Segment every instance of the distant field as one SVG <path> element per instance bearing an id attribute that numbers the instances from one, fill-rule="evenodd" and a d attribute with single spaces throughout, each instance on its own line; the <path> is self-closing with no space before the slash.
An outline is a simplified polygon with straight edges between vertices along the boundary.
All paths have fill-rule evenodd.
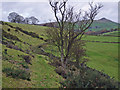
<path id="1" fill-rule="evenodd" d="M 95 43 L 91 42 L 87 42 L 86 44 L 87 54 L 89 58 L 89 60 L 87 64 L 89 66 L 98 70 L 102 71 L 107 74 L 113 77 L 115 77 L 116 80 L 118 80 L 118 44 L 108 43 L 99 43 L 93 42 Z"/>
<path id="2" fill-rule="evenodd" d="M 120 44 L 116 43 L 100 43 L 103 42 L 118 42 L 118 37 L 104 36 L 85 36 L 83 39 L 83 40 L 94 41 L 101 41 L 99 42 L 88 42 L 86 41 L 86 46 L 85 46 L 87 53 L 86 51 L 89 61 L 87 63 L 88 66 L 92 68 L 96 69 L 105 73 L 111 76 L 112 77 L 114 77 L 117 81 L 118 79 L 118 45 L 120 45 Z M 48 47 L 46 50 L 46 52 L 47 52 L 51 53 L 57 56 L 60 56 L 57 53 L 57 52 L 52 51 L 52 53 Z M 51 47 L 51 49 L 56 50 L 55 48 Z"/>
<path id="3" fill-rule="evenodd" d="M 102 35 L 106 35 L 115 36 L 120 36 L 120 31 L 112 31 L 114 32 L 110 32 L 102 34 Z"/>
<path id="4" fill-rule="evenodd" d="M 89 35 L 85 35 L 83 38 L 83 40 L 94 41 L 109 42 L 118 42 L 118 39 L 120 39 L 120 37 L 114 37 L 110 36 L 112 37 L 106 36 L 101 36 L 103 35 L 99 36 L 95 36 Z"/>
<path id="5" fill-rule="evenodd" d="M 118 41 L 119 37 L 107 36 L 95 36 L 89 35 L 87 36 L 88 35 L 84 36 L 83 40 L 94 41 L 100 41 L 98 42 L 86 42 L 86 46 L 87 54 L 89 58 L 89 60 L 87 64 L 89 66 L 96 69 L 104 72 L 113 77 L 117 80 L 118 80 L 118 45 L 120 45 L 120 44 L 116 43 L 100 43 L 103 42 L 120 42 Z M 117 35 L 117 31 L 113 33 L 115 34 L 113 35 Z M 110 35 L 110 33 L 106 34 L 108 33 L 105 34 Z"/>

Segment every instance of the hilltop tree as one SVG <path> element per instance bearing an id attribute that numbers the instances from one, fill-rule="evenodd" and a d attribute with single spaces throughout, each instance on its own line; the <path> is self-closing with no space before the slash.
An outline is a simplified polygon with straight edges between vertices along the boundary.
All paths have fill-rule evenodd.
<path id="1" fill-rule="evenodd" d="M 23 16 L 17 15 L 16 18 L 16 23 L 24 23 L 24 17 Z"/>
<path id="2" fill-rule="evenodd" d="M 67 4 L 66 6 L 68 0 L 54 1 L 56 0 L 49 0 L 49 3 L 53 11 L 55 17 L 58 24 L 58 28 L 52 28 L 49 30 L 47 30 L 48 37 L 50 41 L 50 44 L 51 42 L 53 46 L 54 45 L 58 48 L 58 52 L 59 50 L 61 56 L 60 57 L 63 68 L 64 67 L 65 69 L 67 64 L 72 58 L 71 53 L 75 53 L 76 54 L 72 54 L 72 55 L 76 55 L 78 51 L 76 51 L 73 52 L 73 48 L 77 50 L 78 49 L 79 50 L 81 44 L 75 44 L 80 46 L 76 47 L 76 49 L 74 44 L 77 43 L 81 42 L 81 40 L 85 32 L 91 25 L 92 24 L 95 17 L 98 13 L 99 9 L 103 6 L 100 4 L 89 3 L 89 7 L 90 6 L 88 13 L 87 11 L 83 12 L 81 11 L 83 10 L 79 10 L 79 12 L 75 12 L 74 7 L 67 8 Z M 78 25 L 78 29 L 76 30 L 75 31 L 76 25 L 76 24 Z M 80 57 L 79 55 L 78 58 Z M 78 54 L 80 54 L 79 52 Z"/>
<path id="3" fill-rule="evenodd" d="M 40 21 L 38 19 L 33 16 L 29 17 L 29 23 L 32 24 L 36 24 Z"/>
<path id="4" fill-rule="evenodd" d="M 10 22 L 16 22 L 16 17 L 19 15 L 15 12 L 13 12 L 9 14 L 8 19 Z"/>
<path id="5" fill-rule="evenodd" d="M 10 22 L 21 23 L 25 22 L 24 21 L 24 17 L 19 15 L 18 13 L 14 12 L 13 12 L 9 14 L 8 19 Z"/>
<path id="6" fill-rule="evenodd" d="M 24 21 L 25 24 L 29 24 L 30 19 L 29 18 L 25 18 Z"/>
<path id="7" fill-rule="evenodd" d="M 10 22 L 19 23 L 32 24 L 36 24 L 40 21 L 38 19 L 33 16 L 29 17 L 28 17 L 24 19 L 24 17 L 15 12 L 13 12 L 9 14 L 8 19 Z"/>

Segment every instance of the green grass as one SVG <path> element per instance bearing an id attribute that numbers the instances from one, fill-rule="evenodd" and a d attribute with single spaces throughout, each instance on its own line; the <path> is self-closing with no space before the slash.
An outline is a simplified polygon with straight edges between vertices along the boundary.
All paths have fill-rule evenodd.
<path id="1" fill-rule="evenodd" d="M 120 37 L 116 37 L 106 36 L 95 36 L 89 35 L 85 35 L 83 38 L 83 40 L 95 41 L 106 42 L 118 42 L 118 39 L 120 39 Z"/>
<path id="2" fill-rule="evenodd" d="M 116 36 L 120 36 L 120 31 L 112 31 L 114 32 L 110 32 L 102 34 L 103 35 L 107 35 Z"/>
<path id="3" fill-rule="evenodd" d="M 8 24 L 18 27 L 22 28 L 27 31 L 31 32 L 35 32 L 35 33 L 39 34 L 40 37 L 44 37 L 45 39 L 45 36 L 43 36 L 45 33 L 45 29 L 47 29 L 47 27 L 35 25 L 22 24 L 14 23 L 9 23 L 8 21 Z"/>
<path id="4" fill-rule="evenodd" d="M 37 38 L 33 38 L 29 35 L 26 35 L 26 34 L 19 31 L 20 32 L 16 32 L 15 29 L 11 28 L 10 27 L 10 31 L 8 31 L 7 32 L 8 26 L 7 25 L 3 25 L 3 30 L 5 30 L 6 32 L 18 37 L 22 42 L 25 42 L 31 44 L 29 45 L 37 44 L 37 46 L 40 42 L 43 43 L 44 41 Z M 27 27 L 27 26 L 26 25 L 26 27 Z"/>
<path id="5" fill-rule="evenodd" d="M 89 66 L 98 70 L 103 71 L 105 72 L 103 73 L 105 73 L 111 76 L 111 77 L 115 77 L 116 80 L 118 80 L 118 44 L 98 43 L 87 42 L 86 44 L 87 54 L 89 58 L 89 60 L 87 64 Z"/>
<path id="6" fill-rule="evenodd" d="M 109 30 L 113 29 L 118 28 L 118 25 L 116 23 L 110 22 L 106 22 L 94 21 L 90 27 L 92 27 L 87 30 L 88 31 L 92 30 L 90 31 L 95 31 L 106 30 L 104 29 Z M 97 25 L 97 29 L 96 27 Z"/>
<path id="7" fill-rule="evenodd" d="M 41 44 L 45 43 L 44 41 L 37 38 L 34 38 L 21 32 L 15 32 L 15 29 L 11 28 L 6 25 L 3 25 L 3 28 L 6 32 L 18 37 L 22 42 L 17 41 L 9 39 L 8 39 L 4 37 L 5 41 L 10 41 L 14 42 L 16 46 L 17 46 L 23 50 L 30 50 L 30 57 L 32 55 L 36 56 L 33 58 L 32 59 L 32 65 L 28 65 L 31 71 L 31 81 L 24 80 L 20 79 L 15 79 L 11 77 L 6 77 L 6 75 L 4 72 L 2 77 L 3 81 L 2 83 L 4 88 L 19 88 L 17 87 L 23 88 L 27 87 L 28 89 L 29 87 L 36 88 L 44 88 L 42 87 L 49 88 L 56 88 L 60 86 L 59 81 L 63 80 L 64 79 L 60 76 L 54 71 L 55 67 L 49 65 L 47 60 L 46 62 L 46 59 L 47 57 L 36 53 L 31 51 L 37 49 L 37 52 L 39 52 L 39 49 L 35 48 L 37 47 Z M 118 44 L 108 43 L 102 43 L 90 42 L 86 42 L 87 55 L 88 55 L 89 60 L 87 64 L 87 65 L 100 71 L 103 70 L 104 72 L 112 77 L 115 77 L 116 81 L 118 77 Z M 34 25 L 21 24 L 13 23 L 7 23 L 17 27 L 19 27 L 29 32 L 34 32 L 45 39 L 46 38 L 45 34 L 47 27 L 40 26 Z M 83 40 L 95 41 L 106 42 L 118 42 L 118 37 L 104 36 L 92 36 L 88 35 L 90 36 L 85 36 L 84 35 Z M 8 58 L 14 61 L 19 61 L 24 63 L 24 60 L 20 57 L 17 56 L 20 55 L 29 55 L 24 52 L 22 52 L 18 50 L 8 48 L 4 45 L 2 45 L 2 51 L 4 51 L 4 49 L 8 49 L 8 55 L 6 55 L 7 58 L 9 54 L 13 58 Z M 16 67 L 16 64 L 13 64 L 6 60 L 2 60 L 2 68 Z M 58 52 L 50 51 L 50 49 L 47 45 L 43 47 L 45 47 L 45 51 L 53 54 L 57 56 L 59 56 Z M 55 46 L 54 48 L 53 46 L 53 50 L 56 50 Z M 8 31 L 8 29 L 9 28 L 12 30 Z M 24 42 L 28 43 L 28 44 L 24 44 Z M 29 43 L 31 45 L 28 45 Z"/>
<path id="8" fill-rule="evenodd" d="M 63 80 L 62 79 L 61 76 L 57 75 L 55 71 L 54 72 L 55 67 L 53 67 L 47 64 L 47 62 L 46 62 L 44 57 L 41 55 L 37 55 L 37 56 L 32 62 L 33 65 L 31 67 L 32 73 L 32 77 L 31 78 L 34 83 L 35 86 L 32 88 L 49 88 L 47 87 L 54 88 L 58 88 L 60 86 L 59 81 Z"/>
<path id="9" fill-rule="evenodd" d="M 2 88 L 32 88 L 33 84 L 30 82 L 26 80 L 19 79 L 15 79 L 10 77 L 6 77 L 6 75 L 4 74 L 2 74 Z"/>
<path id="10" fill-rule="evenodd" d="M 32 87 L 32 82 L 26 81 L 28 80 L 17 79 L 10 77 L 6 77 L 6 75 L 4 72 L 2 75 L 2 88 L 28 88 Z M 13 64 L 7 61 L 4 61 L 3 59 L 2 64 L 2 69 L 7 68 L 17 67 L 16 64 Z M 18 53 L 16 53 L 16 54 L 20 54 Z M 16 59 L 13 60 L 16 61 Z M 18 57 L 17 60 L 19 59 Z M 14 53 L 14 54 L 15 54 L 15 53 Z"/>
<path id="11" fill-rule="evenodd" d="M 42 87 L 51 88 L 58 88 L 60 86 L 59 81 L 63 80 L 62 79 L 62 77 L 60 76 L 54 71 L 55 67 L 50 66 L 46 60 L 44 59 L 48 57 L 42 56 L 36 54 L 31 51 L 31 48 L 34 47 L 38 46 L 40 44 L 44 43 L 44 41 L 37 38 L 34 38 L 29 35 L 27 35 L 19 31 L 19 33 L 14 30 L 16 29 L 10 27 L 6 25 L 3 25 L 3 29 L 8 33 L 13 34 L 11 35 L 16 36 L 23 42 L 21 42 L 14 40 L 8 39 L 4 37 L 4 41 L 10 41 L 14 42 L 16 46 L 17 46 L 23 50 L 26 51 L 26 50 L 30 50 L 30 55 L 25 52 L 22 52 L 18 50 L 8 48 L 6 45 L 2 45 L 2 52 L 4 53 L 4 50 L 7 49 L 7 54 L 4 54 L 6 58 L 8 58 L 8 60 L 2 60 L 2 69 L 7 68 L 19 68 L 20 66 L 20 62 L 25 64 L 25 62 L 23 58 L 18 56 L 19 55 L 27 55 L 31 56 L 31 54 L 34 55 L 34 58 L 32 58 L 32 65 L 28 65 L 30 69 L 31 75 L 31 81 L 24 80 L 20 79 L 16 79 L 9 76 L 8 78 L 5 73 L 3 73 L 2 80 L 3 80 L 2 82 L 3 88 L 44 88 Z M 15 27 L 19 27 L 29 32 L 36 32 L 34 33 L 39 34 L 40 37 L 43 37 L 45 32 L 45 29 L 46 27 L 37 26 L 33 25 L 22 24 L 12 23 L 7 23 L 13 25 Z M 13 61 L 18 63 L 13 64 L 8 61 Z M 8 28 L 10 28 L 10 31 L 8 31 Z M 27 44 L 23 43 L 25 42 L 29 44 Z"/>
<path id="12" fill-rule="evenodd" d="M 90 67 L 96 69 L 105 73 L 109 75 L 110 76 L 115 78 L 115 80 L 118 80 L 118 45 L 120 44 L 116 43 L 100 43 L 103 42 L 118 42 L 118 37 L 104 36 L 91 36 L 89 35 L 87 36 L 88 35 L 84 36 L 83 40 L 96 41 L 100 41 L 99 43 L 97 42 L 86 42 L 86 46 L 85 47 L 87 52 L 86 53 L 88 57 L 89 60 L 87 64 Z M 56 56 L 60 56 L 58 54 L 58 52 L 52 51 L 52 52 L 49 50 L 53 49 L 51 50 L 58 50 L 54 47 L 51 47 L 51 49 L 50 48 L 49 46 L 49 48 L 45 48 L 45 51 L 53 54 Z"/>
<path id="13" fill-rule="evenodd" d="M 47 63 L 44 58 L 44 56 L 36 55 L 37 56 L 33 59 L 32 60 L 32 65 L 28 67 L 30 67 L 31 75 L 31 81 L 24 80 L 20 79 L 15 79 L 10 77 L 6 77 L 6 76 L 3 72 L 3 78 L 2 76 L 3 82 L 2 80 L 3 88 L 44 88 L 42 87 L 47 88 L 58 88 L 60 86 L 59 81 L 63 80 L 62 79 L 62 77 L 57 74 L 56 73 L 54 70 L 55 68 L 47 64 Z M 2 64 L 3 62 L 3 68 L 15 67 L 14 66 L 14 64 L 12 64 L 7 61 L 3 61 Z"/>

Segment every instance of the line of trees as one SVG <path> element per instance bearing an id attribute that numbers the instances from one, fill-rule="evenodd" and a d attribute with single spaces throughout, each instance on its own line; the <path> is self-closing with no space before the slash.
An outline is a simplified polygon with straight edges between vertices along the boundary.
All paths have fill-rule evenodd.
<path id="1" fill-rule="evenodd" d="M 8 20 L 11 22 L 17 23 L 28 24 L 36 24 L 40 21 L 35 17 L 33 16 L 25 18 L 17 13 L 15 12 L 11 12 L 10 14 L 9 12 Z"/>

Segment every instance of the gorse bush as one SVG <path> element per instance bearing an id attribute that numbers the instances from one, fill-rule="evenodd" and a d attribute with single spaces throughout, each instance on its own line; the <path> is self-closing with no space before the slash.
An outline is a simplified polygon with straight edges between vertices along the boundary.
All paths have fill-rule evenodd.
<path id="1" fill-rule="evenodd" d="M 16 69 L 6 68 L 2 70 L 5 74 L 6 73 L 7 76 L 12 76 L 13 78 L 17 78 L 25 80 L 30 80 L 30 72 L 25 70 L 20 69 Z"/>
<path id="2" fill-rule="evenodd" d="M 77 69 L 73 71 L 69 71 L 69 73 L 67 75 L 67 79 L 63 82 L 61 84 L 64 89 L 65 87 L 68 88 L 118 88 L 118 83 L 113 79 L 108 76 L 98 72 L 95 70 L 89 68 L 89 69 L 85 67 L 81 67 L 80 69 L 75 68 Z"/>

